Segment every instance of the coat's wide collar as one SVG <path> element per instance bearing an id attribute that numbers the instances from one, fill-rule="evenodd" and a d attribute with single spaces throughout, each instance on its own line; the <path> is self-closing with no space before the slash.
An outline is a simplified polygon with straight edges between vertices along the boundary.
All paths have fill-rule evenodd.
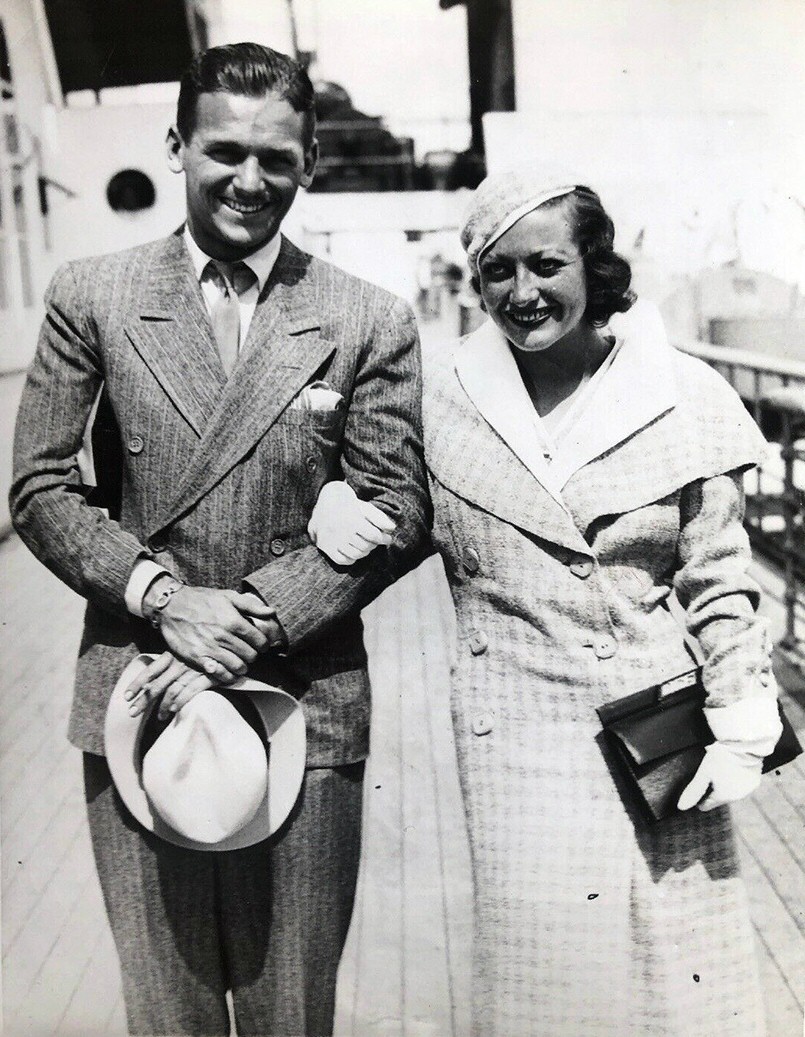
<path id="1" fill-rule="evenodd" d="M 596 537 L 591 528 L 597 518 L 618 515 L 664 500 L 695 480 L 748 468 L 763 458 L 764 442 L 737 394 L 707 365 L 668 346 L 658 312 L 651 304 L 639 303 L 629 313 L 610 322 L 621 345 L 601 379 L 591 384 L 576 426 L 570 428 L 543 483 L 540 434 L 533 424 L 531 406 L 507 344 L 493 327 L 485 326 L 459 346 L 453 359 L 434 356 L 426 386 L 426 454 L 431 475 L 453 493 L 509 523 L 572 551 L 589 551 Z"/>
<path id="2" fill-rule="evenodd" d="M 283 238 L 278 258 L 259 299 L 238 361 L 228 380 L 224 375 L 200 287 L 180 234 L 168 238 L 141 291 L 138 319 L 127 328 L 132 342 L 168 396 L 200 438 L 193 460 L 178 483 L 172 505 L 158 518 L 154 531 L 176 518 L 219 482 L 251 448 L 335 349 L 334 343 L 321 337 L 314 278 L 309 271 L 310 259 Z"/>
<path id="3" fill-rule="evenodd" d="M 482 416 L 545 489 L 561 504 L 561 499 L 551 489 L 541 443 L 535 427 L 533 405 L 521 377 L 509 343 L 490 319 L 468 337 L 459 349 L 455 365 L 457 375 L 468 397 Z"/>
<path id="4" fill-rule="evenodd" d="M 538 481 L 561 504 L 557 490 L 585 465 L 611 450 L 674 406 L 676 401 L 672 356 L 659 313 L 651 303 L 639 302 L 626 314 L 614 316 L 609 327 L 622 344 L 609 370 L 586 401 L 582 417 L 573 427 L 562 444 L 562 458 L 548 470 L 534 419 L 534 409 L 507 340 L 491 320 L 479 327 L 458 350 L 455 372 L 473 405 Z"/>

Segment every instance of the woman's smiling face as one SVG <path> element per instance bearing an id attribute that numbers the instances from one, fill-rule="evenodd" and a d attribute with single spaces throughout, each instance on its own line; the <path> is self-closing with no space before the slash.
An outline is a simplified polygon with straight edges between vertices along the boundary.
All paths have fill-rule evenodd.
<path id="1" fill-rule="evenodd" d="M 566 205 L 560 204 L 535 209 L 521 218 L 482 255 L 479 265 L 480 293 L 487 313 L 514 346 L 525 351 L 542 351 L 584 330 L 584 314 L 587 307 L 586 277 L 582 258 L 575 240 Z"/>

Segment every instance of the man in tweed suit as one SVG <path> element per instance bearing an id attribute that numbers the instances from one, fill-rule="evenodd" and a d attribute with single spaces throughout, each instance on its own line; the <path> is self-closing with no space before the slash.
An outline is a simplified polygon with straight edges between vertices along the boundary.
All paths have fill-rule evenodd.
<path id="1" fill-rule="evenodd" d="M 88 602 L 68 737 L 84 754 L 87 803 L 97 867 L 120 959 L 130 1030 L 140 1034 L 228 1034 L 225 993 L 231 989 L 239 1034 L 322 1034 L 331 1032 L 336 968 L 350 919 L 358 861 L 363 761 L 368 749 L 369 691 L 359 610 L 410 564 L 428 524 L 419 421 L 420 375 L 414 318 L 402 301 L 296 249 L 278 231 L 299 187 L 311 184 L 316 158 L 312 86 L 302 68 L 285 56 L 253 44 L 238 44 L 202 54 L 182 80 L 176 126 L 168 133 L 169 163 L 186 177 L 187 226 L 168 238 L 118 254 L 69 263 L 56 274 L 48 292 L 46 317 L 20 408 L 11 504 L 16 528 L 33 553 Z M 167 650 L 195 670 L 222 682 L 245 671 L 300 698 L 308 726 L 308 766 L 303 790 L 288 823 L 271 839 L 245 850 L 209 854 L 170 846 L 141 829 L 116 795 L 103 754 L 103 722 L 108 697 L 125 665 L 139 652 Z M 322 484 L 343 476 L 392 520 L 395 532 L 364 561 L 351 569 L 337 567 L 312 545 L 305 528 Z M 119 519 L 89 505 L 77 458 L 85 428 L 102 384 L 121 432 Z"/>

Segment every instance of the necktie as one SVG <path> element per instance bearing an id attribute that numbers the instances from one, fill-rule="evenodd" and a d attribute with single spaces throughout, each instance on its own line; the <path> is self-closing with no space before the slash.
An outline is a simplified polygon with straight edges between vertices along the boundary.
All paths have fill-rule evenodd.
<path id="1" fill-rule="evenodd" d="M 221 359 L 222 365 L 227 376 L 231 374 L 238 357 L 240 333 L 240 311 L 238 297 L 250 288 L 257 279 L 253 271 L 243 262 L 227 263 L 211 260 L 207 267 L 209 277 L 218 285 L 219 294 L 211 307 L 210 317 Z"/>

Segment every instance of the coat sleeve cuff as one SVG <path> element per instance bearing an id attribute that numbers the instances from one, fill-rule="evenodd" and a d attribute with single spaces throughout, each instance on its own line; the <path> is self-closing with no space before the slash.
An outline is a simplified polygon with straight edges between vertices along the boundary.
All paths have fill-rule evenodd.
<path id="1" fill-rule="evenodd" d="M 143 611 L 142 607 L 145 594 L 155 579 L 162 575 L 171 575 L 165 568 L 149 559 L 139 557 L 133 567 L 124 594 L 125 605 L 128 611 L 139 618 L 143 618 Z"/>
<path id="2" fill-rule="evenodd" d="M 717 741 L 729 744 L 740 750 L 761 757 L 768 756 L 773 750 L 783 731 L 776 698 L 767 696 L 742 699 L 726 706 L 709 708 L 704 709 L 705 717 L 710 728 Z"/>

